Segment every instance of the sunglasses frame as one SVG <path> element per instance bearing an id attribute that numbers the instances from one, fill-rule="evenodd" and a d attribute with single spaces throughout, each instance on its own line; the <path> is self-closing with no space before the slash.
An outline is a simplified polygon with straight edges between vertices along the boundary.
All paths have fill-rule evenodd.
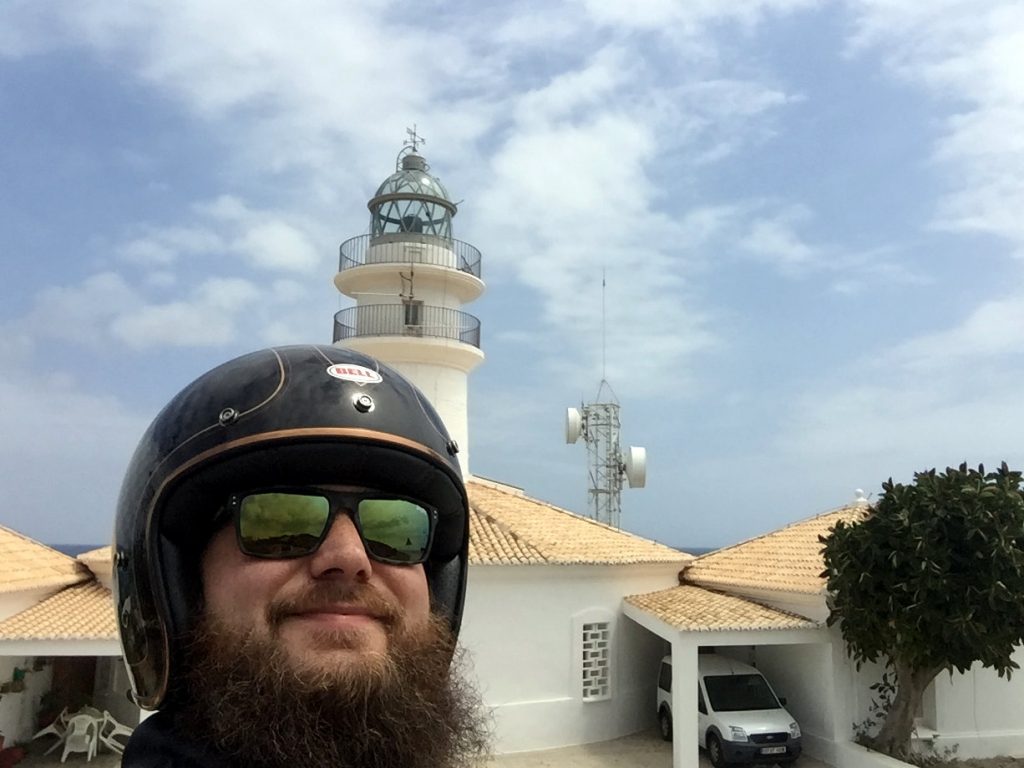
<path id="1" fill-rule="evenodd" d="M 301 487 L 270 487 L 253 489 L 231 494 L 224 511 L 231 517 L 235 531 L 236 543 L 241 552 L 250 557 L 272 560 L 295 559 L 315 554 L 328 536 L 337 516 L 341 514 L 347 515 L 352 521 L 368 558 L 377 562 L 392 565 L 420 565 L 429 558 L 437 525 L 437 509 L 417 499 L 371 489 L 360 491 L 340 491 L 314 487 L 305 486 Z M 313 547 L 308 551 L 282 555 L 251 552 L 245 546 L 241 530 L 242 524 L 241 517 L 242 505 L 245 499 L 251 496 L 271 493 L 324 498 L 329 504 L 328 517 L 323 530 Z M 423 557 L 414 561 L 386 559 L 373 553 L 367 543 L 358 511 L 358 503 L 365 500 L 391 500 L 411 502 L 428 513 L 428 532 Z"/>

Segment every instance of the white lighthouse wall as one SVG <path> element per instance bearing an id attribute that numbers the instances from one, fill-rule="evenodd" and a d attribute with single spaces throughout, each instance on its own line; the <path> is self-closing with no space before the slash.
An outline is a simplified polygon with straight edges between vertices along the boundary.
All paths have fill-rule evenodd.
<path id="1" fill-rule="evenodd" d="M 460 447 L 458 456 L 464 476 L 468 476 L 469 468 L 468 399 L 468 378 L 465 372 L 445 366 L 413 362 L 395 361 L 388 363 L 413 382 L 425 395 L 438 412 L 450 435 Z"/>
<path id="2" fill-rule="evenodd" d="M 345 275 L 353 284 L 351 288 L 358 305 L 400 304 L 411 296 L 427 305 L 443 307 L 458 310 L 462 309 L 463 303 L 460 291 L 462 289 L 460 276 L 449 271 L 432 271 L 429 275 L 423 272 L 414 274 L 412 283 L 399 277 L 399 273 L 408 276 L 409 272 L 394 264 L 391 270 L 364 271 L 356 275 Z"/>
<path id="3" fill-rule="evenodd" d="M 495 748 L 498 754 L 604 741 L 652 727 L 655 723 L 655 689 L 658 666 L 665 649 L 662 640 L 622 615 L 622 596 L 667 588 L 677 584 L 678 563 L 635 565 L 473 565 L 469 572 L 469 586 L 460 642 L 467 649 L 486 704 L 492 710 L 495 724 Z M 583 701 L 581 625 L 585 622 L 608 622 L 610 643 L 610 695 L 603 700 Z"/>

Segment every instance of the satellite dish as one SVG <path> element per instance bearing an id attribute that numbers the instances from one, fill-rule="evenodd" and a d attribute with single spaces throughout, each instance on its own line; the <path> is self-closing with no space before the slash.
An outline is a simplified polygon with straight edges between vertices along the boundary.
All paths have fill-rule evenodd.
<path id="1" fill-rule="evenodd" d="M 565 432 L 566 442 L 569 444 L 574 444 L 580 436 L 582 431 L 582 416 L 579 409 L 570 407 L 566 412 Z"/>
<path id="2" fill-rule="evenodd" d="M 630 446 L 623 454 L 622 458 L 623 462 L 625 475 L 628 483 L 631 488 L 644 488 L 646 481 L 646 449 L 642 447 Z"/>

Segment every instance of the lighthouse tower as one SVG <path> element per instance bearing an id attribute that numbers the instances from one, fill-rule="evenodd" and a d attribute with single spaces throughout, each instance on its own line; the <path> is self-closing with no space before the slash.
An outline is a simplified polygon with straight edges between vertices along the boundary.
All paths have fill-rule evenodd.
<path id="1" fill-rule="evenodd" d="M 469 475 L 468 404 L 468 374 L 485 359 L 480 347 L 480 321 L 461 307 L 481 296 L 485 287 L 481 277 L 481 254 L 475 247 L 452 237 L 452 220 L 458 209 L 439 180 L 429 172 L 429 165 L 418 151 L 424 141 L 413 129 L 397 159 L 395 173 L 384 180 L 368 203 L 371 231 L 341 243 L 339 270 L 333 280 L 339 291 L 357 303 L 336 313 L 334 320 L 333 344 L 370 354 L 398 370 L 421 389 L 440 414 L 458 447 L 462 474 Z"/>

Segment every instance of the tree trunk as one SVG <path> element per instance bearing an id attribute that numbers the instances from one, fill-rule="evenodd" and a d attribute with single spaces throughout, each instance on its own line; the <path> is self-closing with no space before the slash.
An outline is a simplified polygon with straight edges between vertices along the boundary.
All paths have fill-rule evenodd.
<path id="1" fill-rule="evenodd" d="M 892 701 L 883 724 L 877 736 L 871 740 L 872 748 L 897 758 L 903 758 L 909 755 L 914 723 L 914 716 L 925 689 L 942 668 L 914 669 L 905 663 L 895 660 L 893 664 L 896 675 L 896 694 Z"/>

